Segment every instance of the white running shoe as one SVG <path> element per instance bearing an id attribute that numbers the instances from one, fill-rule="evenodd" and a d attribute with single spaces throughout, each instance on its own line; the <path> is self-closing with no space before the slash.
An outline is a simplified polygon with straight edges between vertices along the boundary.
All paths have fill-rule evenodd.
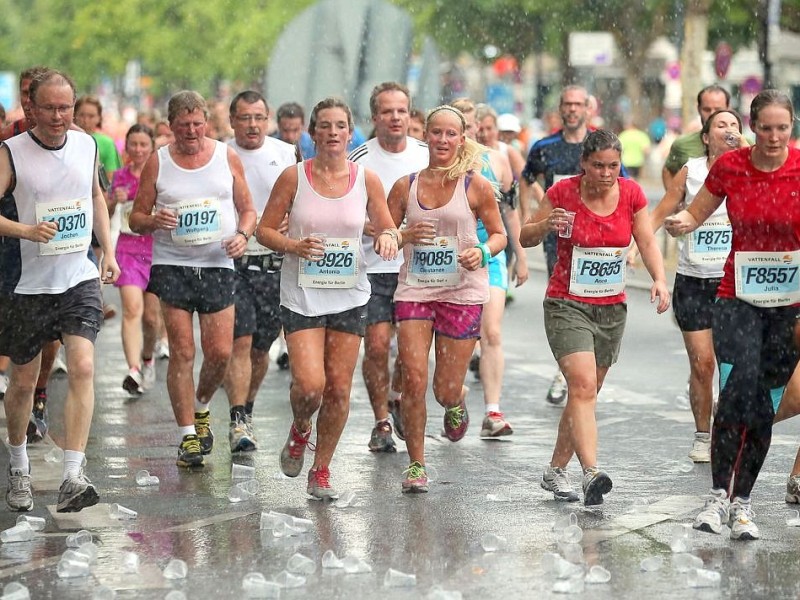
<path id="1" fill-rule="evenodd" d="M 567 470 L 548 465 L 544 470 L 540 484 L 543 489 L 553 492 L 555 500 L 571 502 L 578 502 L 579 496 L 574 490 L 571 484 Z"/>
<path id="2" fill-rule="evenodd" d="M 9 381 L 7 375 L 3 374 L 0 377 L 0 400 L 3 399 L 7 390 Z"/>
<path id="3" fill-rule="evenodd" d="M 50 372 L 51 374 L 55 374 L 60 373 L 67 374 L 68 372 L 66 363 L 64 359 L 64 348 L 65 347 L 61 346 L 57 353 Z"/>
<path id="4" fill-rule="evenodd" d="M 566 400 L 568 391 L 567 388 L 567 382 L 559 369 L 551 384 L 546 397 L 548 403 L 558 406 L 562 405 Z"/>
<path id="5" fill-rule="evenodd" d="M 743 501 L 736 496 L 730 504 L 729 515 L 730 538 L 734 540 L 755 540 L 760 538 L 760 533 L 758 528 L 752 520 L 753 514 L 751 503 Z"/>
<path id="6" fill-rule="evenodd" d="M 122 383 L 122 387 L 125 391 L 134 396 L 138 396 L 143 393 L 142 384 L 143 379 L 141 373 L 138 368 L 131 368 Z"/>
<path id="7" fill-rule="evenodd" d="M 154 357 L 158 359 L 169 359 L 170 355 L 168 341 L 161 339 L 156 342 L 154 353 Z"/>
<path id="8" fill-rule="evenodd" d="M 706 463 L 710 462 L 711 442 L 711 434 L 707 432 L 695 432 L 694 437 L 693 445 L 688 455 L 691 460 L 696 463 Z"/>
<path id="9" fill-rule="evenodd" d="M 723 526 L 728 524 L 730 516 L 730 503 L 724 490 L 712 490 L 712 496 L 707 501 L 702 511 L 697 515 L 693 524 L 693 528 L 702 531 L 710 533 L 720 534 Z"/>
<path id="10" fill-rule="evenodd" d="M 156 379 L 155 361 L 152 358 L 149 362 L 144 360 L 142 361 L 141 376 L 142 377 L 141 388 L 146 391 L 150 389 L 155 385 Z"/>

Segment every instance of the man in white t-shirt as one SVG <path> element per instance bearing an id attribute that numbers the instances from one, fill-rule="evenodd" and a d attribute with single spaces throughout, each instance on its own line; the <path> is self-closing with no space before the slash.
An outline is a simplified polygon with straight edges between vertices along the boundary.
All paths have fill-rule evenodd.
<path id="1" fill-rule="evenodd" d="M 234 261 L 236 274 L 234 340 L 233 350 L 224 383 L 230 406 L 229 442 L 232 453 L 257 450 L 257 443 L 252 427 L 252 414 L 255 397 L 268 369 L 270 347 L 280 334 L 280 272 L 283 256 L 262 246 L 251 235 L 245 255 Z M 279 175 L 287 168 L 296 164 L 296 153 L 294 145 L 266 136 L 269 113 L 267 102 L 259 92 L 245 90 L 234 97 L 230 106 L 230 121 L 235 138 L 228 142 L 241 159 L 255 208 L 260 218 L 268 201 L 273 186 Z"/>
<path id="2" fill-rule="evenodd" d="M 376 421 L 368 446 L 371 452 L 396 452 L 388 416 L 391 409 L 397 436 L 403 439 L 399 410 L 400 394 L 400 363 L 396 362 L 391 384 L 393 398 L 389 399 L 390 382 L 389 363 L 390 346 L 393 333 L 394 311 L 393 298 L 402 259 L 402 253 L 393 261 L 383 261 L 372 248 L 373 232 L 368 222 L 362 242 L 366 257 L 367 271 L 372 290 L 368 307 L 367 324 L 362 372 Z M 406 87 L 396 82 L 384 82 L 375 87 L 370 95 L 370 108 L 376 136 L 351 152 L 349 159 L 376 172 L 380 178 L 387 196 L 396 180 L 427 167 L 429 155 L 427 145 L 407 135 L 410 121 L 410 93 Z"/>

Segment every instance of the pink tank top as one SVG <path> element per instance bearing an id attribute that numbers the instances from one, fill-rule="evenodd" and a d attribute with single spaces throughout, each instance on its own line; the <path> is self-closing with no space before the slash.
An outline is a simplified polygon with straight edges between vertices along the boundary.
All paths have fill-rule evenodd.
<path id="1" fill-rule="evenodd" d="M 489 298 L 488 276 L 486 266 L 471 272 L 457 265 L 459 280 L 455 285 L 425 287 L 412 284 L 409 280 L 409 267 L 414 259 L 414 245 L 410 244 L 403 247 L 404 259 L 399 275 L 395 296 L 396 301 L 428 302 L 437 301 L 468 305 L 485 304 Z M 458 253 L 479 244 L 477 234 L 477 219 L 469 205 L 467 198 L 464 175 L 459 179 L 451 199 L 443 206 L 431 209 L 424 208 L 417 199 L 418 178 L 416 175 L 410 186 L 406 217 L 409 226 L 429 218 L 438 219 L 437 228 L 437 236 L 456 237 Z"/>

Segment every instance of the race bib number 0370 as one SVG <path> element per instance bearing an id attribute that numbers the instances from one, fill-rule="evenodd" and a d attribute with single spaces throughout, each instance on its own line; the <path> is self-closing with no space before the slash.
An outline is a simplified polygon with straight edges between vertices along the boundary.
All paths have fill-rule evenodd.
<path id="1" fill-rule="evenodd" d="M 92 225 L 89 210 L 91 199 L 70 200 L 36 203 L 35 209 L 37 221 L 55 222 L 58 226 L 58 232 L 48 243 L 39 243 L 39 255 L 57 255 L 78 252 L 85 252 L 90 245 Z"/>

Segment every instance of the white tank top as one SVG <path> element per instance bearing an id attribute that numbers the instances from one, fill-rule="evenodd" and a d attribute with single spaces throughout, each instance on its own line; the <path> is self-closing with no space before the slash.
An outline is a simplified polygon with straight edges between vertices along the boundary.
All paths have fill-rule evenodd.
<path id="1" fill-rule="evenodd" d="M 6 254 L 3 279 L 3 288 L 20 294 L 60 294 L 85 281 L 100 277 L 98 271 L 87 255 L 93 224 L 93 204 L 92 195 L 97 152 L 95 140 L 85 133 L 69 130 L 64 144 L 59 148 L 52 149 L 44 146 L 29 132 L 15 136 L 5 142 L 10 150 L 15 179 L 15 184 L 12 195 L 16 206 L 19 224 L 33 225 L 44 218 L 49 220 L 60 215 L 69 219 L 69 228 L 62 227 L 62 236 L 73 235 L 86 242 L 56 254 L 49 254 L 56 246 L 54 241 L 44 244 L 19 239 L 19 252 L 17 256 Z M 17 243 L 7 238 L 4 243 Z M 64 237 L 64 243 L 68 243 L 70 238 Z M 6 279 L 18 277 L 16 282 Z"/>
<path id="2" fill-rule="evenodd" d="M 407 225 L 411 226 L 428 218 L 437 218 L 437 237 L 457 237 L 457 253 L 475 246 L 479 243 L 477 232 L 477 220 L 469 204 L 466 191 L 464 175 L 458 180 L 452 198 L 443 206 L 429 210 L 420 205 L 417 192 L 419 178 L 416 176 L 410 187 L 406 213 Z M 459 282 L 455 285 L 427 287 L 423 286 L 411 285 L 408 278 L 408 271 L 414 255 L 414 244 L 407 244 L 403 247 L 404 261 L 399 274 L 395 300 L 419 302 L 439 301 L 465 305 L 484 304 L 489 300 L 489 280 L 486 267 L 479 268 L 474 271 L 468 271 L 458 266 Z"/>
<path id="3" fill-rule="evenodd" d="M 726 256 L 710 262 L 702 262 L 692 257 L 690 250 L 690 244 L 685 235 L 678 240 L 679 250 L 679 258 L 676 271 L 682 275 L 706 279 L 711 278 L 722 278 Z M 687 171 L 685 200 L 686 206 L 689 206 L 703 185 L 709 171 L 706 156 L 689 159 L 686 163 Z M 726 204 L 724 200 L 706 221 L 704 227 L 714 223 L 718 224 L 716 237 L 724 236 L 722 223 L 727 221 L 727 213 Z M 730 233 L 727 240 L 730 247 Z M 726 227 L 730 232 L 730 224 Z"/>
<path id="4" fill-rule="evenodd" d="M 348 239 L 359 248 L 356 252 L 357 280 L 351 288 L 333 288 L 301 287 L 299 283 L 300 259 L 297 255 L 288 255 L 283 262 L 281 280 L 281 304 L 292 311 L 307 316 L 316 316 L 340 313 L 366 304 L 369 299 L 371 290 L 367 277 L 363 246 L 360 241 L 365 221 L 367 198 L 364 168 L 358 164 L 354 184 L 344 196 L 337 198 L 324 197 L 315 191 L 307 179 L 304 167 L 305 161 L 297 164 L 298 185 L 289 216 L 288 238 L 301 239 L 315 232 L 323 233 L 329 238 Z"/>
<path id="5" fill-rule="evenodd" d="M 169 153 L 169 145 L 158 149 L 159 171 L 156 183 L 156 208 L 181 209 L 182 217 L 186 219 L 184 226 L 175 231 L 157 230 L 153 233 L 153 264 L 202 267 L 233 268 L 233 260 L 227 257 L 222 241 L 235 235 L 237 224 L 237 214 L 233 201 L 233 177 L 227 157 L 228 148 L 226 144 L 206 138 L 206 143 L 214 143 L 214 151 L 208 163 L 196 169 L 186 169 L 179 166 L 173 161 Z M 213 240 L 193 245 L 189 238 L 200 230 L 207 231 Z"/>

